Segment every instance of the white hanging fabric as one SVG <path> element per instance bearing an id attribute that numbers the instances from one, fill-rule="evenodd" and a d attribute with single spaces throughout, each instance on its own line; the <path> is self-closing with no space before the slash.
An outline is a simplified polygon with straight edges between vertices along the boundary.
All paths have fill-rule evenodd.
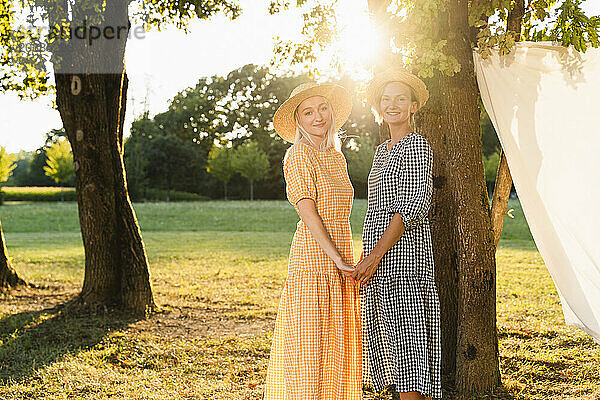
<path id="1" fill-rule="evenodd" d="M 535 242 L 559 293 L 566 323 L 584 330 L 600 344 L 600 180 L 598 176 L 600 172 L 600 49 L 589 48 L 584 54 L 547 42 L 522 42 L 508 55 L 500 56 L 495 52 L 485 60 L 474 52 L 475 69 L 483 102 L 500 139 L 521 204 Z"/>

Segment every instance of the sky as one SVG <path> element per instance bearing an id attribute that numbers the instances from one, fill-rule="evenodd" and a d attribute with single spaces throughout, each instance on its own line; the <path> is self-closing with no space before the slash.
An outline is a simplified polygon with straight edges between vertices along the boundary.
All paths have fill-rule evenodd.
<path id="1" fill-rule="evenodd" d="M 295 9 L 273 16 L 267 14 L 269 0 L 253 0 L 251 6 L 249 2 L 243 2 L 243 13 L 235 22 L 220 16 L 207 21 L 196 21 L 190 25 L 188 35 L 174 27 L 147 32 L 140 38 L 133 38 L 128 41 L 126 51 L 126 67 L 129 79 L 128 100 L 124 130 L 127 137 L 131 122 L 147 108 L 152 115 L 166 110 L 170 99 L 186 88 L 194 85 L 202 77 L 216 74 L 224 76 L 230 71 L 250 63 L 259 65 L 268 64 L 272 56 L 275 35 L 288 39 L 298 38 L 302 25 L 301 12 Z M 34 150 L 43 144 L 46 132 L 63 126 L 58 111 L 51 109 L 52 98 L 48 96 L 35 101 L 23 100 L 12 94 L 0 94 L 0 146 L 5 146 L 9 153 Z M 367 0 L 345 0 L 340 21 L 345 21 L 349 28 L 343 44 L 350 55 L 352 46 L 369 46 L 374 39 L 365 33 L 370 30 L 365 12 Z M 600 0 L 588 0 L 583 4 L 587 15 L 600 15 Z"/>

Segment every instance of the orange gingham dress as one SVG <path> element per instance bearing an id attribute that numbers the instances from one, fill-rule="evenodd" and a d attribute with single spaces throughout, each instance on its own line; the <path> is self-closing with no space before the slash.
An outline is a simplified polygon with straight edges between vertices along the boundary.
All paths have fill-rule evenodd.
<path id="1" fill-rule="evenodd" d="M 267 372 L 264 400 L 360 400 L 362 396 L 362 365 L 360 310 L 358 288 L 338 271 L 334 263 L 325 253 L 312 236 L 307 226 L 300 219 L 292 241 L 289 259 L 288 272 L 279 306 Z M 323 151 L 319 151 L 308 145 L 300 143 L 292 146 L 284 159 L 284 173 L 288 198 L 298 212 L 296 203 L 303 198 L 315 199 L 317 211 L 341 255 L 350 265 L 354 265 L 352 239 L 349 219 L 352 205 L 354 191 L 347 173 L 346 160 L 342 154 L 333 148 Z"/>

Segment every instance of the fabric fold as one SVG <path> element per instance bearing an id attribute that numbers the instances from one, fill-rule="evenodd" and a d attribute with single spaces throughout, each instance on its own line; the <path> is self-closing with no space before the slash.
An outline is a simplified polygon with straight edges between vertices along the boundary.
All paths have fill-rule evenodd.
<path id="1" fill-rule="evenodd" d="M 600 49 L 589 48 L 585 54 L 548 42 L 520 42 L 507 56 L 499 56 L 496 50 L 485 61 L 478 53 L 474 53 L 475 70 L 483 102 L 501 142 L 525 216 L 536 244 L 559 293 L 566 323 L 584 330 L 600 344 L 600 248 L 597 244 L 600 240 L 600 210 L 597 206 L 600 195 L 600 186 L 594 176 L 600 169 L 600 115 L 596 99 L 600 90 Z"/>

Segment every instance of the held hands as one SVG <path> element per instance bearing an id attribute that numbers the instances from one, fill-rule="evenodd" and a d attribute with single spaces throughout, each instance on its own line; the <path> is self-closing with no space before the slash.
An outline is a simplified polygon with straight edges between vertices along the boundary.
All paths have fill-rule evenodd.
<path id="1" fill-rule="evenodd" d="M 341 274 L 348 277 L 352 277 L 352 273 L 355 271 L 355 267 L 354 267 L 342 260 L 338 262 L 336 262 L 336 266 Z"/>
<path id="2" fill-rule="evenodd" d="M 367 284 L 373 275 L 376 271 L 380 260 L 377 259 L 371 254 L 363 258 L 363 254 L 361 252 L 361 258 L 358 264 L 355 265 L 354 270 L 351 277 L 362 285 Z"/>
<path id="3" fill-rule="evenodd" d="M 339 273 L 347 277 L 351 278 L 354 284 L 366 285 L 376 271 L 380 260 L 376 259 L 376 257 L 371 254 L 364 258 L 362 252 L 359 261 L 354 267 L 342 260 L 336 263 Z"/>

